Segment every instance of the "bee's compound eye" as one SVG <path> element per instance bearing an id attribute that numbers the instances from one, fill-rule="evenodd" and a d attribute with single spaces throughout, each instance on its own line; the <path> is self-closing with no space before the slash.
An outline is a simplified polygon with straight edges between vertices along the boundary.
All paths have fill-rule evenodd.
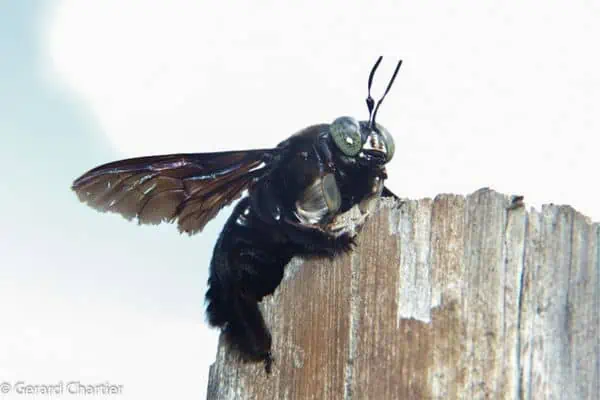
<path id="1" fill-rule="evenodd" d="M 356 155 L 360 152 L 362 145 L 360 130 L 360 126 L 357 120 L 351 117 L 339 117 L 330 125 L 330 133 L 336 146 L 344 154 L 351 157 Z"/>
<path id="2" fill-rule="evenodd" d="M 381 135 L 385 144 L 387 151 L 386 158 L 386 162 L 389 162 L 392 158 L 394 154 L 395 150 L 395 145 L 394 140 L 392 136 L 387 129 L 386 129 L 382 126 L 378 124 L 377 125 L 377 129 Z"/>

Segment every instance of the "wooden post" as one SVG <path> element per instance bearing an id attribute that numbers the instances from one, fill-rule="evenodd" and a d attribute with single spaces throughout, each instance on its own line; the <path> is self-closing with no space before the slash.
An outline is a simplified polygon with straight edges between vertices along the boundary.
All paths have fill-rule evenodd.
<path id="1" fill-rule="evenodd" d="M 271 377 L 266 375 L 262 365 L 237 363 L 220 344 L 216 361 L 211 367 L 208 390 L 208 399 L 496 399 L 598 399 L 600 395 L 600 227 L 568 206 L 545 205 L 540 212 L 519 207 L 508 197 L 485 188 L 467 196 L 447 195 L 399 204 L 383 199 L 360 233 L 356 251 L 333 260 L 304 261 L 295 259 L 287 266 L 286 277 L 274 295 L 262 301 L 265 317 L 272 332 L 275 363 Z"/>

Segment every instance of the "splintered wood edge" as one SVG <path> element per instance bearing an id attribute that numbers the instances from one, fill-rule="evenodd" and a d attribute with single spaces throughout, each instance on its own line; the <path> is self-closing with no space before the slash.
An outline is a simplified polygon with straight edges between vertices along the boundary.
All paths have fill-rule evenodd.
<path id="1" fill-rule="evenodd" d="M 428 282 L 414 276 L 396 292 L 396 318 L 382 319 L 397 336 L 419 331 L 445 318 L 456 324 L 456 318 L 467 318 L 466 330 L 478 329 L 479 318 L 487 319 L 485 313 L 471 321 L 458 309 L 447 310 L 449 299 L 458 299 L 465 294 L 460 282 L 481 273 L 468 269 L 501 257 L 507 280 L 504 284 L 505 310 L 495 311 L 503 314 L 506 333 L 494 331 L 468 338 L 474 348 L 481 348 L 481 357 L 501 357 L 507 365 L 486 370 L 471 369 L 476 365 L 456 349 L 457 331 L 437 331 L 436 335 L 453 334 L 444 345 L 441 341 L 437 346 L 455 355 L 438 354 L 434 349 L 432 362 L 438 363 L 407 379 L 406 384 L 414 388 L 403 396 L 481 396 L 500 392 L 507 395 L 531 397 L 573 393 L 583 397 L 600 391 L 599 315 L 600 226 L 568 206 L 544 205 L 541 210 L 526 209 L 522 196 L 506 195 L 484 188 L 466 196 L 441 194 L 434 199 L 413 200 L 384 198 L 374 201 L 366 224 L 364 212 L 355 207 L 335 220 L 337 227 L 349 232 L 370 231 L 371 237 L 358 236 L 361 244 L 352 254 L 329 260 L 304 260 L 296 256 L 286 267 L 284 279 L 274 294 L 264 299 L 261 305 L 266 320 L 274 336 L 274 354 L 281 354 L 271 377 L 266 377 L 261 364 L 241 364 L 232 359 L 220 340 L 216 362 L 211 366 L 208 393 L 209 399 L 280 398 L 298 398 L 321 395 L 341 397 L 341 391 L 331 392 L 330 381 L 322 382 L 324 373 L 343 377 L 342 390 L 344 399 L 369 395 L 396 393 L 381 385 L 392 371 L 382 371 L 377 375 L 369 375 L 368 368 L 378 368 L 356 350 L 367 345 L 358 335 L 364 327 L 364 301 L 372 296 L 357 289 L 369 275 L 360 275 L 359 258 L 370 257 L 373 261 L 390 256 L 368 249 L 389 236 L 397 237 L 398 245 L 407 248 L 409 259 L 399 261 L 401 269 L 412 263 L 413 273 L 418 262 L 429 270 Z M 344 350 L 350 359 L 340 365 L 325 343 L 321 351 L 329 351 L 325 365 L 315 364 L 297 344 L 323 322 L 302 320 L 302 310 L 324 294 L 332 301 L 337 296 L 350 296 L 349 308 L 340 311 L 337 319 L 350 318 L 343 329 L 351 332 Z M 545 336 L 557 327 L 549 310 L 560 313 L 549 305 L 563 290 L 571 294 L 571 301 L 576 303 L 569 324 L 577 329 L 568 343 Z M 430 234 L 434 223 L 437 230 L 443 225 L 462 248 L 455 250 L 442 248 Z M 571 378 L 563 357 L 566 352 L 577 358 L 594 355 L 584 371 L 573 369 L 582 379 Z M 561 269 L 552 274 L 538 273 L 540 259 L 550 259 L 561 265 L 568 260 L 568 271 Z M 502 295 L 498 287 L 481 277 L 483 296 Z M 471 235 L 486 235 L 482 223 L 498 228 L 500 232 L 490 231 L 496 238 L 478 238 Z M 466 240 L 490 239 L 494 247 L 487 250 Z M 453 215 L 451 221 L 445 213 L 454 208 L 464 211 L 464 216 Z M 507 349 L 486 348 L 490 337 Z M 454 264 L 453 270 L 439 269 L 449 262 Z M 335 287 L 320 287 L 323 278 Z M 399 342 L 395 341 L 388 350 L 394 353 Z M 381 284 L 395 286 L 399 283 L 384 280 Z M 582 277 L 592 277 L 592 283 L 581 282 Z M 549 238 L 542 248 L 538 238 Z M 319 340 L 318 331 L 314 331 L 312 340 Z M 419 243 L 425 240 L 427 248 L 421 249 Z M 299 340 L 294 330 L 303 330 Z M 487 334 L 504 336 L 503 341 Z M 413 347 L 400 349 L 411 354 Z M 337 318 L 321 315 L 335 323 Z M 595 336 L 595 348 L 588 348 Z M 303 307 L 294 311 L 296 302 Z M 340 274 L 327 278 L 322 274 Z"/>

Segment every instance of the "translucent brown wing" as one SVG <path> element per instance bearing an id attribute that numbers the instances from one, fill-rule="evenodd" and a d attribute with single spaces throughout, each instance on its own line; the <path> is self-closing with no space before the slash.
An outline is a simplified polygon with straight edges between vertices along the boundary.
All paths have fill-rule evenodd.
<path id="1" fill-rule="evenodd" d="M 72 188 L 77 194 L 81 201 L 100 211 L 108 211 L 118 213 L 129 219 L 137 218 L 140 224 L 156 224 L 177 221 L 179 230 L 191 234 L 199 231 L 224 207 L 240 197 L 243 191 L 248 188 L 254 178 L 259 178 L 270 170 L 270 161 L 275 149 L 211 153 L 179 154 L 134 158 L 110 163 L 94 168 L 74 181 Z"/>

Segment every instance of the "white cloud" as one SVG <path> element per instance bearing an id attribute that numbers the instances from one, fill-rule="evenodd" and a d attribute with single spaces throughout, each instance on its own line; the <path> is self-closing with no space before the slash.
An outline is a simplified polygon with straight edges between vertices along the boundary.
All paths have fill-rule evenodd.
<path id="1" fill-rule="evenodd" d="M 399 152 L 390 169 L 395 191 L 411 196 L 434 195 L 439 192 L 469 192 L 481 186 L 493 186 L 503 191 L 524 193 L 529 201 L 568 203 L 599 219 L 593 186 L 585 183 L 596 168 L 593 142 L 597 136 L 600 98 L 599 61 L 595 47 L 600 28 L 595 22 L 600 11 L 588 2 L 555 3 L 542 6 L 515 2 L 492 5 L 474 1 L 457 4 L 393 3 L 375 6 L 368 3 L 287 4 L 179 1 L 168 2 L 138 1 L 85 2 L 61 0 L 49 24 L 48 47 L 54 71 L 88 102 L 115 147 L 126 155 L 271 146 L 306 124 L 329 121 L 341 114 L 364 116 L 365 76 L 377 53 L 401 56 L 406 60 L 393 93 L 379 116 L 397 138 Z M 393 62 L 383 63 L 382 79 L 389 75 Z"/>

